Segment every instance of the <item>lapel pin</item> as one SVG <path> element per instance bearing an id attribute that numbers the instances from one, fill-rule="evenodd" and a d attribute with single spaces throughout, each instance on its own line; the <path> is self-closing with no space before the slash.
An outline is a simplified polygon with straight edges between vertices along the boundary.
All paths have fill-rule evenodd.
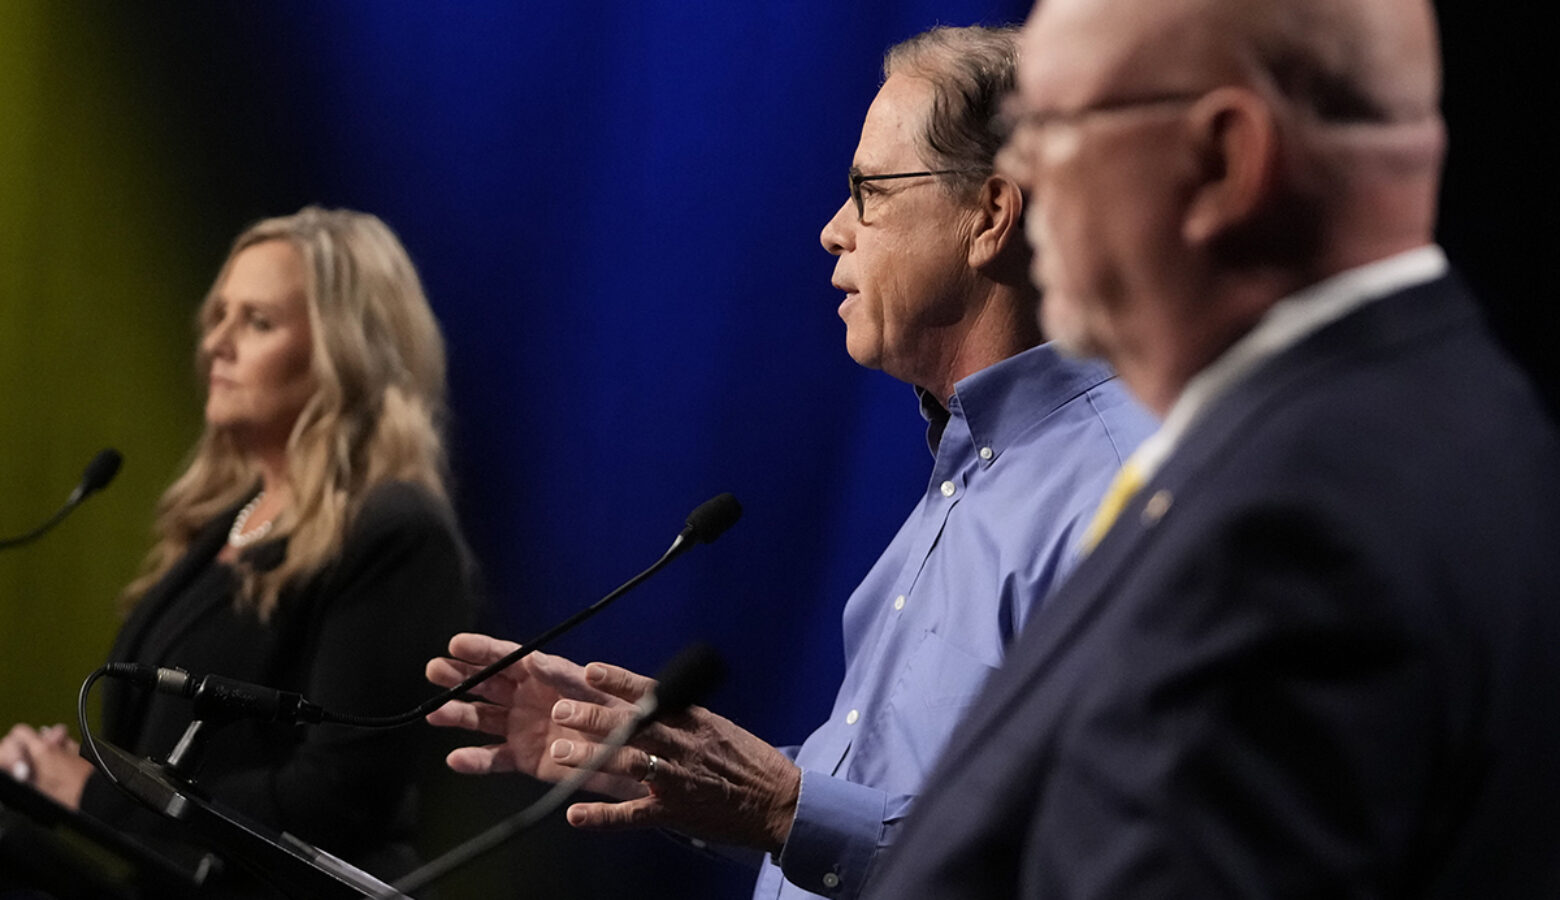
<path id="1" fill-rule="evenodd" d="M 1144 526 L 1151 526 L 1157 523 L 1169 510 L 1173 501 L 1173 495 L 1169 490 L 1161 489 L 1153 494 L 1144 505 L 1141 515 L 1141 521 Z"/>

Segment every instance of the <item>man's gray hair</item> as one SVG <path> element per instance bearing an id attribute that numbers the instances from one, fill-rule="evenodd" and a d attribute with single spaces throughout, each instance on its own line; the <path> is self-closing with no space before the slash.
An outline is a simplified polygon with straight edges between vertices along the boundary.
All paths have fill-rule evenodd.
<path id="1" fill-rule="evenodd" d="M 991 124 L 1002 98 L 1014 89 L 1019 29 L 1015 26 L 993 28 L 981 26 L 958 27 L 938 26 L 891 47 L 885 54 L 883 72 L 885 80 L 896 73 L 928 79 L 934 87 L 934 101 L 921 142 L 931 167 L 970 170 L 968 175 L 951 178 L 948 183 L 966 190 L 982 183 L 993 170 L 995 156 L 1003 141 Z"/>

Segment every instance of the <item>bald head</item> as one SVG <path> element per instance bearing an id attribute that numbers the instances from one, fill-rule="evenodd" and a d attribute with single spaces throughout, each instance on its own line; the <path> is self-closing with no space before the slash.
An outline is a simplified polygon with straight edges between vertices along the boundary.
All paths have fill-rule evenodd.
<path id="1" fill-rule="evenodd" d="M 1144 83 L 1177 88 L 1206 87 L 1217 81 L 1266 81 L 1290 100 L 1329 119 L 1402 120 L 1435 113 L 1440 89 L 1439 52 L 1432 7 L 1424 0 L 1038 0 L 1031 22 L 1070 33 L 1072 52 L 1098 57 L 1097 82 L 1080 85 L 1079 90 Z M 1065 60 L 1033 58 L 1026 67 L 1073 66 Z"/>
<path id="2" fill-rule="evenodd" d="M 1137 370 L 1159 378 L 1158 397 L 1173 398 L 1179 383 L 1248 329 L 1280 298 L 1336 273 L 1431 241 L 1445 136 L 1440 116 L 1440 64 L 1435 22 L 1429 0 L 1040 0 L 1021 35 L 1016 132 L 1003 158 L 1005 171 L 1030 192 L 1027 229 L 1037 249 L 1033 273 L 1046 294 L 1042 309 L 1049 334 L 1075 334 L 1077 347 L 1107 356 L 1130 381 Z"/>
<path id="3" fill-rule="evenodd" d="M 1431 5 L 1423 0 L 1294 0 L 1271 4 L 1254 4 L 1237 0 L 1196 0 L 1195 4 L 1211 11 L 1207 21 L 1222 21 L 1227 37 L 1238 39 L 1256 71 L 1282 96 L 1320 122 L 1388 125 L 1413 124 L 1438 115 L 1440 95 L 1439 51 Z"/>
<path id="4" fill-rule="evenodd" d="M 1442 143 L 1439 110 L 1441 84 L 1440 55 L 1433 10 L 1428 0 L 1081 0 L 1039 0 L 1034 19 L 1059 33 L 1072 33 L 1085 39 L 1067 41 L 1067 51 L 1054 58 L 1055 46 L 1028 54 L 1036 63 L 1025 74 L 1043 77 L 1045 68 L 1071 72 L 1057 79 L 1079 98 L 1062 109 L 1104 97 L 1199 92 L 1220 84 L 1240 84 L 1262 91 L 1280 103 L 1287 130 L 1317 147 L 1394 155 L 1438 171 Z M 1092 55 L 1092 64 L 1067 57 Z"/>

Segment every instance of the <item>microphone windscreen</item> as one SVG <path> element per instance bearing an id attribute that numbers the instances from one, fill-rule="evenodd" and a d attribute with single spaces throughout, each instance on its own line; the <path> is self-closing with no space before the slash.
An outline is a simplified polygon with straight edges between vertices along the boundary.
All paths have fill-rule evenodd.
<path id="1" fill-rule="evenodd" d="M 108 486 L 117 473 L 122 463 L 122 455 L 114 448 L 106 448 L 98 453 L 91 461 L 84 471 L 80 485 L 82 497 Z"/>
<path id="2" fill-rule="evenodd" d="M 723 493 L 706 501 L 690 513 L 686 521 L 690 537 L 697 542 L 709 543 L 715 540 L 738 520 L 742 513 L 742 506 L 731 493 Z"/>
<path id="3" fill-rule="evenodd" d="M 663 667 L 657 678 L 655 692 L 657 703 L 655 716 L 660 717 L 677 714 L 706 697 L 725 678 L 726 666 L 718 653 L 706 643 L 696 642 L 687 647 Z"/>

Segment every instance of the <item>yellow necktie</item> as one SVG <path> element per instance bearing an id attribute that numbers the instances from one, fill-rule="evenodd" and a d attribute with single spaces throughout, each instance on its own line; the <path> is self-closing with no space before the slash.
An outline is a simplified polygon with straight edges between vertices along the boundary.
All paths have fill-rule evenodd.
<path id="1" fill-rule="evenodd" d="M 1143 476 L 1140 468 L 1130 456 L 1112 480 L 1092 520 L 1084 534 L 1081 543 L 1083 553 L 1091 552 L 1108 531 L 1126 504 L 1143 487 Z"/>

